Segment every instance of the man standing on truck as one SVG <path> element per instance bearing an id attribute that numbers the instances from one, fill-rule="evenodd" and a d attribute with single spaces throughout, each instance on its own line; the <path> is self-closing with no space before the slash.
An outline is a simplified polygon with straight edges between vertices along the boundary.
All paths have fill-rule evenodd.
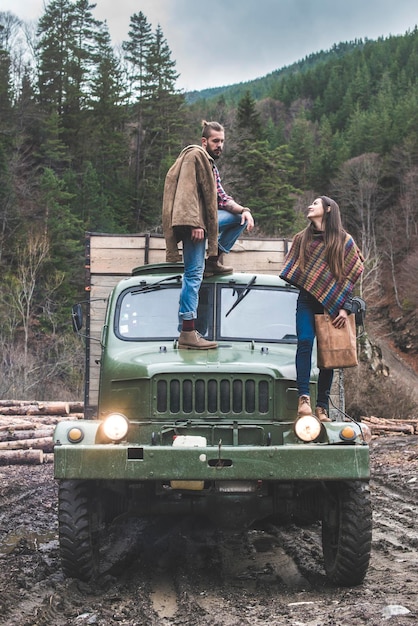
<path id="1" fill-rule="evenodd" d="M 225 131 L 221 124 L 214 121 L 210 122 L 202 121 L 202 130 L 201 146 L 191 145 L 184 148 L 166 176 L 163 201 L 163 230 L 167 245 L 166 256 L 168 262 L 178 262 L 182 260 L 179 251 L 178 244 L 182 240 L 184 269 L 184 273 L 179 305 L 179 317 L 181 321 L 181 330 L 179 340 L 179 348 L 192 349 L 209 349 L 217 347 L 217 343 L 203 338 L 195 328 L 200 288 L 203 275 L 226 274 L 232 273 L 233 268 L 223 265 L 223 255 L 229 252 L 238 238 L 245 229 L 253 230 L 254 222 L 250 209 L 239 204 L 225 192 L 222 186 L 219 172 L 215 163 L 222 153 L 225 139 Z M 207 239 L 208 257 L 205 263 L 206 241 Z"/>

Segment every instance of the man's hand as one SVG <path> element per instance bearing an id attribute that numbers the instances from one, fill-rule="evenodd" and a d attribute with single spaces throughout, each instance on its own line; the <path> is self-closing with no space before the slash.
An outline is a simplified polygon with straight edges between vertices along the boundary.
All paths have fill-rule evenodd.
<path id="1" fill-rule="evenodd" d="M 254 220 L 250 210 L 244 208 L 244 209 L 241 215 L 241 222 L 242 226 L 246 221 L 247 225 L 247 230 L 250 231 L 254 228 Z"/>
<path id="2" fill-rule="evenodd" d="M 195 242 L 202 241 L 205 237 L 205 233 L 204 229 L 200 228 L 192 228 L 191 231 L 191 241 Z"/>

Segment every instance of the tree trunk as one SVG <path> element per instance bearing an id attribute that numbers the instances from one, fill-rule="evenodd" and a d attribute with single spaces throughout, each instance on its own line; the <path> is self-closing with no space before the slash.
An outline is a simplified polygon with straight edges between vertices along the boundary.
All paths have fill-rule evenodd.
<path id="1" fill-rule="evenodd" d="M 58 402 L 54 401 L 46 402 L 30 402 L 9 401 L 5 404 L 0 403 L 0 414 L 5 415 L 68 415 L 70 412 L 70 404 L 67 402 Z"/>
<path id="2" fill-rule="evenodd" d="M 12 441 L 0 442 L 0 450 L 34 449 L 41 450 L 45 452 L 53 452 L 53 446 L 54 446 L 52 437 L 45 437 L 39 438 Z"/>
<path id="3" fill-rule="evenodd" d="M 42 450 L 7 450 L 9 451 L 0 450 L 0 465 L 27 464 L 42 464 L 44 461 L 44 454 Z"/>
<path id="4" fill-rule="evenodd" d="M 51 438 L 53 434 L 54 428 L 42 429 L 44 430 L 33 428 L 29 430 L 15 430 L 12 428 L 5 432 L 0 432 L 0 442 L 26 440 L 30 439 Z"/>

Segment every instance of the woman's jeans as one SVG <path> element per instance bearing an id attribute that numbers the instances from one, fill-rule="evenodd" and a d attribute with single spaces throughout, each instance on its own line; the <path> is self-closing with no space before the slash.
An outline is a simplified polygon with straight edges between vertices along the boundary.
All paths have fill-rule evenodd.
<path id="1" fill-rule="evenodd" d="M 315 335 L 315 314 L 323 313 L 324 310 L 321 304 L 307 292 L 302 289 L 298 297 L 296 313 L 296 328 L 298 344 L 297 343 L 296 362 L 297 384 L 299 395 L 310 395 L 309 389 L 309 385 L 313 347 Z M 333 379 L 333 369 L 319 369 L 318 385 L 317 406 L 328 409 L 330 391 Z"/>
<path id="2" fill-rule="evenodd" d="M 192 242 L 188 236 L 183 239 L 183 250 L 184 272 L 182 288 L 180 293 L 179 310 L 179 318 L 187 320 L 196 319 L 197 314 L 199 291 L 204 273 L 205 263 L 206 239 L 198 242 Z M 218 246 L 221 251 L 228 253 L 231 249 L 238 238 L 246 227 L 246 222 L 241 225 L 241 214 L 233 214 L 225 210 L 218 210 L 218 227 L 219 233 L 218 242 Z"/>

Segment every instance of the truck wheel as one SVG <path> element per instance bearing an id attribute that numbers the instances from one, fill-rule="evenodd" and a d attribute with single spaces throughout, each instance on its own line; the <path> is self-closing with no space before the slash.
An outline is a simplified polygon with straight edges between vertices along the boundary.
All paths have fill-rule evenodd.
<path id="1" fill-rule="evenodd" d="M 322 544 L 325 570 L 328 578 L 336 585 L 347 586 L 354 586 L 362 583 L 367 571 L 370 557 L 372 533 L 372 514 L 368 484 L 354 482 L 350 483 L 337 483 L 327 488 L 327 499 L 325 503 L 322 524 Z"/>
<path id="2" fill-rule="evenodd" d="M 84 581 L 89 581 L 98 570 L 98 525 L 97 512 L 92 505 L 92 500 L 90 496 L 89 483 L 84 481 L 64 480 L 59 483 L 58 515 L 60 548 L 62 568 L 66 576 L 77 578 Z"/>

